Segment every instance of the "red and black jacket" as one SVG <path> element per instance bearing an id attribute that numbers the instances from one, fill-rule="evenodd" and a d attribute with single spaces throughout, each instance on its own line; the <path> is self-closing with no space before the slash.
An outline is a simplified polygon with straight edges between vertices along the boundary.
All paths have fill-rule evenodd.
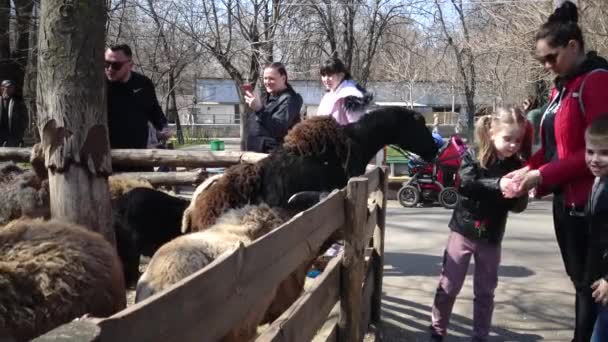
<path id="1" fill-rule="evenodd" d="M 567 205 L 579 208 L 584 207 L 594 179 L 587 167 L 585 161 L 585 146 L 584 133 L 587 126 L 599 115 L 608 113 L 608 72 L 591 72 L 596 69 L 608 69 L 608 63 L 602 58 L 591 52 L 576 73 L 567 78 L 557 78 L 551 97 L 551 101 L 559 101 L 555 116 L 554 128 L 557 160 L 548 161 L 545 157 L 545 138 L 542 139 L 542 148 L 534 154 L 528 162 L 528 166 L 532 169 L 539 169 L 542 177 L 542 185 L 537 191 L 538 196 L 546 195 L 549 189 L 560 189 L 564 194 Z M 584 80 L 585 84 L 582 94 L 578 94 Z M 585 108 L 584 112 L 580 105 L 579 95 Z M 541 126 L 541 137 L 545 134 Z M 557 97 L 561 95 L 561 102 Z"/>

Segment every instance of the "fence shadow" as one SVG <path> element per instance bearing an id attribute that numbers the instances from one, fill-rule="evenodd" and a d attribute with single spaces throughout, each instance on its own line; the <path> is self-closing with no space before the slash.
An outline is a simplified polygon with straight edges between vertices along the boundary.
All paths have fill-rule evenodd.
<path id="1" fill-rule="evenodd" d="M 436 255 L 432 255 L 412 253 L 403 253 L 385 252 L 385 265 L 384 276 L 387 277 L 393 276 L 397 277 L 406 276 L 439 276 L 441 269 L 442 257 L 440 254 Z M 500 277 L 520 278 L 533 276 L 535 274 L 533 270 L 525 267 L 512 265 L 500 265 L 498 273 Z M 472 261 L 467 274 L 472 276 L 474 269 L 474 264 Z"/>
<path id="2" fill-rule="evenodd" d="M 379 330 L 383 342 L 408 342 L 429 341 L 430 334 L 428 329 L 428 325 L 419 323 L 421 321 L 430 323 L 430 317 L 431 307 L 408 300 L 385 295 L 383 296 L 382 311 L 382 323 Z M 531 333 L 520 333 L 499 327 L 493 326 L 488 341 L 492 342 L 503 341 L 532 342 L 543 340 L 542 336 Z M 458 333 L 466 336 L 470 336 L 473 322 L 470 318 L 455 314 L 452 314 L 449 329 L 451 333 Z M 470 337 L 466 337 L 448 336 L 447 342 L 462 341 L 470 341 Z"/>

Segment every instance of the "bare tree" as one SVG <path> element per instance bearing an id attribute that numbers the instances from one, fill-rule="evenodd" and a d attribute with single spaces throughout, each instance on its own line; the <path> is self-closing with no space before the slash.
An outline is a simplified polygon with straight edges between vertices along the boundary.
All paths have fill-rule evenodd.
<path id="1" fill-rule="evenodd" d="M 407 96 L 404 97 L 412 108 L 417 99 L 414 98 L 414 90 L 419 83 L 425 82 L 431 80 L 430 71 L 432 68 L 432 61 L 426 58 L 427 52 L 424 40 L 428 38 L 412 27 L 402 26 L 390 34 L 396 39 L 390 39 L 384 43 L 383 50 L 379 55 L 380 64 L 384 66 L 383 69 L 389 80 L 399 83 L 403 82 L 407 91 Z"/>
<path id="2" fill-rule="evenodd" d="M 439 21 L 448 45 L 450 46 L 453 51 L 457 66 L 461 76 L 466 101 L 467 119 L 467 136 L 472 142 L 474 129 L 475 98 L 477 82 L 476 76 L 475 57 L 472 50 L 471 43 L 471 39 L 465 18 L 465 15 L 462 4 L 462 0 L 450 0 L 453 7 L 457 14 L 457 18 L 463 38 L 457 41 L 452 32 L 448 29 L 441 5 L 439 1 L 435 0 L 437 12 L 437 18 Z"/>
<path id="3" fill-rule="evenodd" d="M 180 3 L 179 10 L 180 14 L 179 27 L 204 49 L 210 53 L 233 81 L 242 103 L 244 103 L 241 85 L 246 82 L 251 82 L 255 85 L 259 79 L 261 66 L 274 59 L 275 36 L 282 19 L 290 9 L 285 0 L 228 0 L 224 2 L 216 1 L 185 0 Z M 245 143 L 247 139 L 247 116 L 248 110 L 242 108 L 240 114 L 242 148 L 246 148 Z"/>
<path id="4" fill-rule="evenodd" d="M 105 36 L 105 0 L 45 0 L 42 4 L 39 40 L 38 75 L 38 125 L 42 141 L 46 165 L 49 170 L 51 216 L 84 225 L 94 231 L 101 233 L 111 243 L 115 242 L 111 221 L 110 199 L 107 177 L 111 172 L 111 161 L 107 128 L 105 81 L 102 73 Z"/>

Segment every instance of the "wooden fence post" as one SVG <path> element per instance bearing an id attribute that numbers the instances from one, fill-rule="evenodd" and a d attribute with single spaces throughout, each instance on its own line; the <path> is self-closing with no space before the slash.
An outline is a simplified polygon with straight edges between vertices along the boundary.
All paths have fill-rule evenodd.
<path id="1" fill-rule="evenodd" d="M 51 216 L 80 224 L 103 235 L 114 245 L 114 231 L 112 227 L 110 199 L 107 177 L 111 172 L 110 148 L 107 129 L 106 100 L 103 57 L 104 53 L 106 14 L 106 0 L 47 0 L 41 1 L 37 83 L 38 124 L 46 164 L 49 170 L 49 184 Z"/>
<path id="2" fill-rule="evenodd" d="M 377 203 L 381 206 L 378 211 L 377 225 L 374 230 L 373 241 L 373 247 L 376 255 L 372 264 L 375 268 L 374 273 L 375 277 L 374 282 L 374 292 L 372 296 L 371 321 L 377 326 L 381 320 L 381 306 L 382 288 L 384 257 L 384 246 L 386 214 L 387 197 L 388 175 L 386 167 L 382 167 L 380 174 L 378 187 L 381 191 L 376 199 Z"/>
<path id="3" fill-rule="evenodd" d="M 345 205 L 345 216 L 346 220 L 344 228 L 345 240 L 345 248 L 341 275 L 340 290 L 340 315 L 338 337 L 339 341 L 357 342 L 362 340 L 361 330 L 362 294 L 362 286 L 364 278 L 365 229 L 367 218 L 367 199 L 368 195 L 367 184 L 367 178 L 357 177 L 349 180 L 347 187 L 347 195 Z"/>

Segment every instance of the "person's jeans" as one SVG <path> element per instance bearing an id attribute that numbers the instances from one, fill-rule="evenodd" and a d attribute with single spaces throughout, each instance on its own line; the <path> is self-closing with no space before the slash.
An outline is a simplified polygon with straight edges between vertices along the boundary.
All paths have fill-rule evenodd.
<path id="1" fill-rule="evenodd" d="M 608 341 L 608 307 L 604 306 L 598 306 L 598 313 L 593 332 L 593 335 L 590 342 L 604 342 Z"/>
<path id="2" fill-rule="evenodd" d="M 592 297 L 591 283 L 585 279 L 586 258 L 588 247 L 588 237 L 587 222 L 584 216 L 573 216 L 566 205 L 562 194 L 558 194 L 554 196 L 553 205 L 553 212 L 554 226 L 557 240 L 566 271 L 574 286 L 575 290 L 575 324 L 574 337 L 573 341 L 580 342 L 586 342 L 590 340 L 596 316 L 596 305 Z"/>

